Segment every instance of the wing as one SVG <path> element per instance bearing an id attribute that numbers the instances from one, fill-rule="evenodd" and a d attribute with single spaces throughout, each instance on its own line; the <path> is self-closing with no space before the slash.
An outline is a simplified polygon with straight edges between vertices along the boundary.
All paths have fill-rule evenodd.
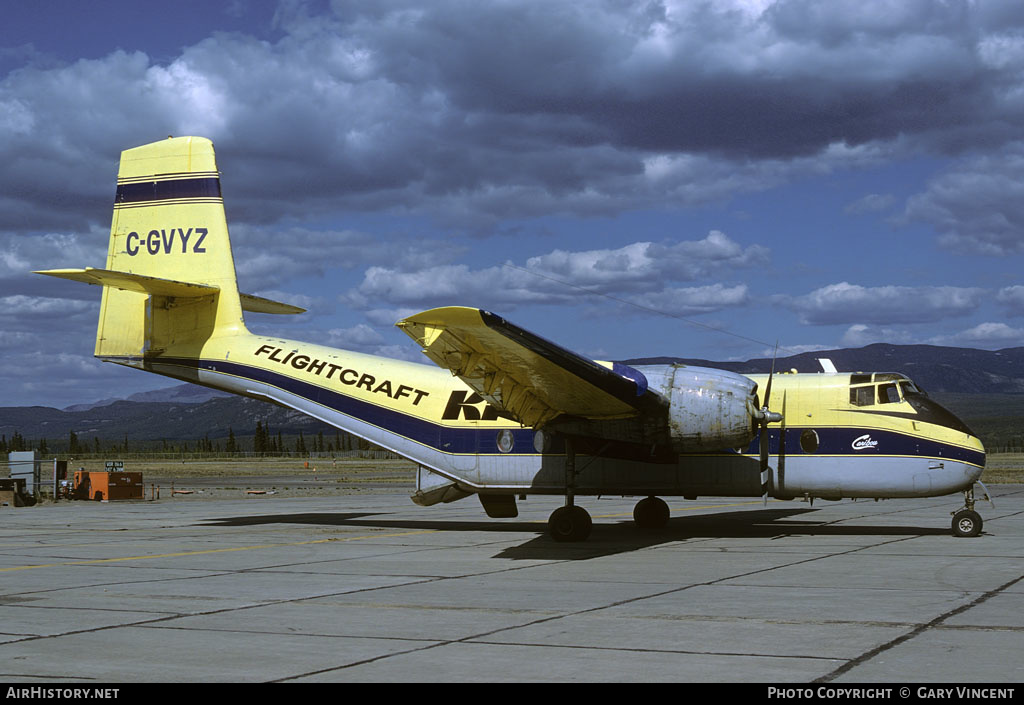
<path id="1" fill-rule="evenodd" d="M 661 397 L 647 389 L 647 381 L 639 371 L 616 363 L 599 363 L 580 356 L 486 311 L 460 307 L 445 307 L 422 312 L 399 321 L 396 325 L 417 342 L 432 361 L 459 377 L 491 404 L 527 426 L 539 427 L 562 415 L 591 419 L 616 419 L 632 417 L 662 404 Z"/>

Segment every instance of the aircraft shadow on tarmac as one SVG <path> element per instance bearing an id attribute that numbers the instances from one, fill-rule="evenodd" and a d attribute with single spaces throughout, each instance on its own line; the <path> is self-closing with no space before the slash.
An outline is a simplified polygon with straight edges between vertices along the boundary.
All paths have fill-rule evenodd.
<path id="1" fill-rule="evenodd" d="M 628 519 L 611 522 L 595 521 L 590 539 L 577 543 L 559 543 L 548 537 L 546 522 L 500 521 L 488 519 L 465 521 L 390 519 L 386 513 L 330 513 L 268 514 L 205 520 L 198 525 L 233 527 L 273 524 L 304 524 L 317 526 L 362 527 L 376 529 L 457 532 L 534 533 L 538 535 L 522 544 L 503 549 L 493 557 L 511 559 L 588 559 L 631 551 L 667 543 L 709 538 L 762 539 L 779 539 L 792 536 L 871 536 L 882 537 L 948 535 L 948 529 L 905 526 L 831 524 L 793 518 L 818 511 L 810 508 L 772 508 L 675 517 L 663 529 L 639 529 Z"/>

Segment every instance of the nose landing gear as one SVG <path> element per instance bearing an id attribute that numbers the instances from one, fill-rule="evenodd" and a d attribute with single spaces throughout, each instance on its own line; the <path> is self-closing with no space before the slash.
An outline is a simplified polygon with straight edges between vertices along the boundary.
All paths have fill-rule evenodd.
<path id="1" fill-rule="evenodd" d="M 980 534 L 983 525 L 983 521 L 980 515 L 976 511 L 965 508 L 953 513 L 952 526 L 953 535 L 959 537 L 974 537 Z"/>
<path id="2" fill-rule="evenodd" d="M 983 525 L 982 517 L 974 510 L 975 502 L 973 485 L 964 491 L 965 507 L 952 513 L 952 532 L 955 537 L 976 537 L 981 533 Z M 985 487 L 981 485 L 985 493 L 985 497 L 991 504 L 991 499 Z"/>

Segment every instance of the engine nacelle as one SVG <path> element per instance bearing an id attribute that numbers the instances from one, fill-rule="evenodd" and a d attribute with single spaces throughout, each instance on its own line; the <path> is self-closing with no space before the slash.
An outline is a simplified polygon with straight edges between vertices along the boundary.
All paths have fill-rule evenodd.
<path id="1" fill-rule="evenodd" d="M 757 384 L 743 375 L 716 369 L 680 365 L 674 366 L 665 380 L 667 388 L 661 392 L 670 401 L 668 424 L 673 446 L 678 452 L 716 451 L 726 448 L 746 447 L 754 438 L 755 430 L 754 414 L 758 412 L 755 394 Z"/>

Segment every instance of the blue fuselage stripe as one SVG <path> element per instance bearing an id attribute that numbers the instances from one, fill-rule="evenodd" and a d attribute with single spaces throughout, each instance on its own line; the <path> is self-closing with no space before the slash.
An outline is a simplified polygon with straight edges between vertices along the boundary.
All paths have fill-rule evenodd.
<path id="1" fill-rule="evenodd" d="M 497 435 L 501 428 L 475 429 L 447 427 L 395 410 L 369 403 L 324 387 L 261 368 L 235 362 L 161 358 L 156 362 L 221 373 L 270 385 L 340 413 L 384 429 L 438 451 L 448 454 L 498 454 Z M 532 429 L 524 429 L 518 426 L 508 427 L 514 433 L 514 449 L 516 453 L 534 453 Z"/>
<path id="2" fill-rule="evenodd" d="M 787 428 L 785 456 L 835 456 L 858 457 L 883 456 L 921 456 L 933 458 L 945 458 L 981 467 L 985 466 L 985 453 L 936 440 L 909 435 L 896 431 L 860 426 L 812 429 L 818 438 L 817 448 L 812 452 L 805 451 L 801 446 L 801 434 L 808 429 L 800 427 Z M 778 429 L 769 429 L 769 454 L 778 455 L 780 435 Z M 759 437 L 755 438 L 745 451 L 749 454 L 760 454 Z M 855 446 L 854 442 L 864 436 L 868 437 Z"/>
<path id="3" fill-rule="evenodd" d="M 275 387 L 340 413 L 381 428 L 445 454 L 470 454 L 501 455 L 496 444 L 500 427 L 464 428 L 445 426 L 395 410 L 369 403 L 324 387 L 259 367 L 223 360 L 214 361 L 183 358 L 158 358 L 154 363 L 222 373 Z M 817 428 L 818 446 L 814 452 L 805 452 L 799 444 L 803 428 L 788 428 L 786 432 L 786 456 L 825 456 L 867 457 L 871 455 L 882 456 L 919 456 L 948 459 L 980 466 L 985 464 L 985 453 L 934 440 L 921 438 L 898 432 L 858 426 L 832 428 Z M 536 454 L 533 444 L 534 430 L 517 426 L 504 427 L 514 433 L 514 454 Z M 770 432 L 769 453 L 776 456 L 779 449 L 779 432 L 773 428 Z M 855 450 L 852 441 L 866 433 L 875 444 Z M 745 451 L 749 455 L 759 455 L 759 440 L 756 436 Z"/>

